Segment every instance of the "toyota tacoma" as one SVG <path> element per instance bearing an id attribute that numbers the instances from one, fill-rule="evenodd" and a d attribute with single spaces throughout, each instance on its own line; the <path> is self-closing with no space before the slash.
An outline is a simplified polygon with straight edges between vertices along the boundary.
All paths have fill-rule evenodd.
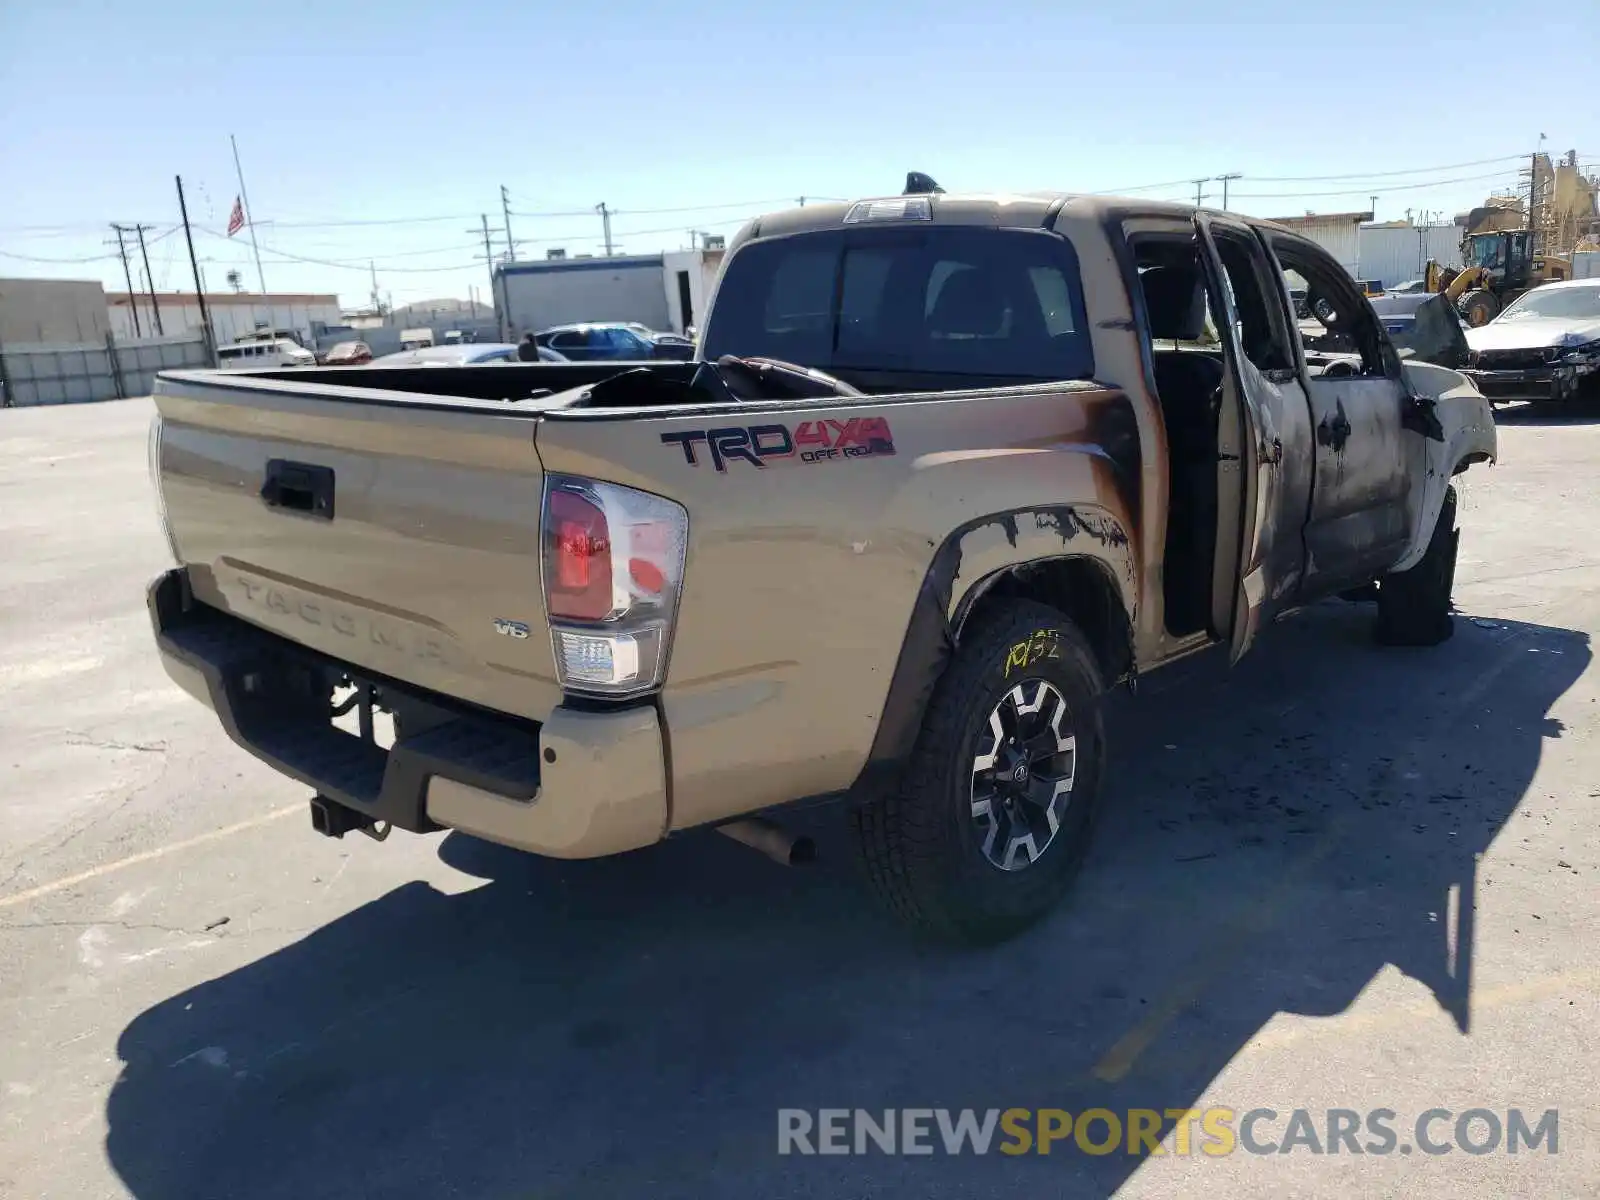
<path id="1" fill-rule="evenodd" d="M 573 858 L 627 853 L 700 825 L 755 841 L 770 811 L 803 798 L 842 798 L 873 889 L 912 925 L 965 941 L 1005 937 L 1052 907 L 1082 863 L 1103 790 L 1105 690 L 1216 645 L 1238 659 L 1283 612 L 1332 594 L 1374 594 L 1381 642 L 1430 646 L 1448 638 L 1458 529 L 1452 477 L 1496 452 L 1491 408 L 1447 356 L 1396 346 L 1353 281 L 1319 246 L 1273 224 L 1187 206 L 1078 196 L 963 196 L 931 190 L 759 217 L 731 242 L 695 362 L 165 373 L 158 383 L 150 456 L 173 568 L 152 583 L 148 603 L 164 667 L 244 749 L 313 790 L 312 821 L 322 833 L 455 830 L 538 854 Z M 1302 340 L 1285 272 L 1306 282 L 1328 332 Z"/>

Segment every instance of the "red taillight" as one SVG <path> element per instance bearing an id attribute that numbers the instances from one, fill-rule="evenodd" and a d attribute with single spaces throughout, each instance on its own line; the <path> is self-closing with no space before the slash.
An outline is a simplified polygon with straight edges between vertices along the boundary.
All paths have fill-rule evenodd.
<path id="1" fill-rule="evenodd" d="M 652 598 L 658 596 L 663 592 L 666 583 L 665 576 L 660 567 L 646 559 L 634 558 L 629 561 L 630 575 L 633 582 Z"/>
<path id="2" fill-rule="evenodd" d="M 613 609 L 613 587 L 609 528 L 604 511 L 589 499 L 573 491 L 557 490 L 550 492 L 547 531 L 549 609 L 551 618 L 601 620 Z"/>
<path id="3" fill-rule="evenodd" d="M 687 555 L 688 515 L 681 503 L 611 482 L 555 474 L 546 478 L 543 503 L 541 571 L 557 676 L 564 690 L 576 695 L 626 698 L 651 692 L 663 686 Z"/>

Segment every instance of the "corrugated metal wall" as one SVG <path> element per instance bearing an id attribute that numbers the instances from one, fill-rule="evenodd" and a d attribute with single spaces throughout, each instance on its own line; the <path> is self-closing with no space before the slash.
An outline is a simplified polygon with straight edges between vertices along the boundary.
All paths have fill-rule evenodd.
<path id="1" fill-rule="evenodd" d="M 1358 278 L 1379 280 L 1387 286 L 1422 277 L 1427 260 L 1431 258 L 1448 267 L 1460 267 L 1459 243 L 1461 230 L 1453 224 L 1410 227 L 1364 227 L 1359 232 Z"/>
<path id="2" fill-rule="evenodd" d="M 583 322 L 636 321 L 658 330 L 670 325 L 661 255 L 636 258 L 616 258 L 513 265 L 501 269 L 496 276 L 497 291 L 512 341 L 524 334 L 560 324 Z"/>
<path id="3" fill-rule="evenodd" d="M 1358 273 L 1360 253 L 1359 236 L 1359 226 L 1354 220 L 1347 218 L 1323 220 L 1313 217 L 1287 222 L 1295 232 L 1322 247 L 1334 257 L 1355 277 Z"/>
<path id="4" fill-rule="evenodd" d="M 255 334 L 258 321 L 276 329 L 294 329 L 309 343 L 314 324 L 338 324 L 341 317 L 337 303 L 313 303 L 289 299 L 271 299 L 262 303 L 233 303 L 210 298 L 209 314 L 218 346 L 228 345 L 243 336 Z M 169 294 L 158 294 L 162 327 L 167 335 L 194 334 L 202 329 L 198 303 L 190 294 L 176 300 Z M 112 332 L 120 341 L 136 337 L 132 310 L 126 302 L 111 301 L 110 318 Z M 154 315 L 147 299 L 141 295 L 137 300 L 140 325 L 139 336 L 150 337 L 155 329 Z"/>
<path id="5" fill-rule="evenodd" d="M 0 375 L 8 384 L 0 400 L 0 408 L 96 401 L 149 394 L 159 370 L 212 366 L 207 346 L 199 337 L 169 336 L 119 342 L 109 337 L 101 343 L 13 344 L 0 348 Z"/>

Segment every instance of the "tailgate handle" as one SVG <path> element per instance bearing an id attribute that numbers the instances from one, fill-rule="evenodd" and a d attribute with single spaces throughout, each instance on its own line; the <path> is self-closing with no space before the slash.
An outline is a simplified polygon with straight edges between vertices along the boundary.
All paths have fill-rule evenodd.
<path id="1" fill-rule="evenodd" d="M 334 493 L 335 477 L 332 468 L 280 459 L 268 460 L 260 493 L 263 502 L 269 507 L 306 515 L 316 519 L 332 521 L 334 514 Z"/>

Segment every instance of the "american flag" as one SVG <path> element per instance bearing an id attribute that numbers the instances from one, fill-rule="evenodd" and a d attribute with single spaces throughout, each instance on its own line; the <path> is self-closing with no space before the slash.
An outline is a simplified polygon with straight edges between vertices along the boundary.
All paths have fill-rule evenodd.
<path id="1" fill-rule="evenodd" d="M 243 228 L 246 222 L 241 197 L 236 197 L 235 203 L 231 211 L 227 227 L 227 233 L 230 238 Z"/>

